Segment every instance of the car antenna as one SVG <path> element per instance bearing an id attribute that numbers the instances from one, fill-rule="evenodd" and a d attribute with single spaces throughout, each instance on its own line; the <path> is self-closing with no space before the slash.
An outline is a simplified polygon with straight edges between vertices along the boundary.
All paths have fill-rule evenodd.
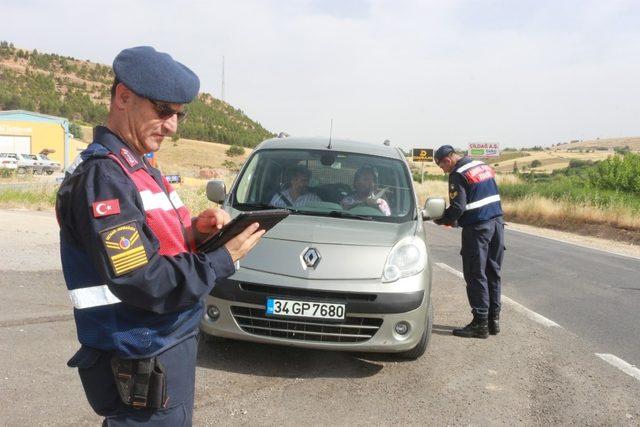
<path id="1" fill-rule="evenodd" d="M 331 118 L 330 125 L 330 130 L 329 143 L 327 147 L 327 149 L 332 149 L 332 132 L 333 118 Z"/>

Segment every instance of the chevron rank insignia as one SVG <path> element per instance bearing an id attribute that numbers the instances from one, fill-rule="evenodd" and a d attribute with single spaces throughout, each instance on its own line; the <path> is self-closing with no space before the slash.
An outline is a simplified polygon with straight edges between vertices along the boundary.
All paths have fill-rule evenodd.
<path id="1" fill-rule="evenodd" d="M 100 233 L 105 248 L 115 275 L 120 276 L 148 264 L 148 257 L 144 247 L 140 238 L 140 230 L 138 224 L 134 221 L 122 225 L 108 229 Z"/>

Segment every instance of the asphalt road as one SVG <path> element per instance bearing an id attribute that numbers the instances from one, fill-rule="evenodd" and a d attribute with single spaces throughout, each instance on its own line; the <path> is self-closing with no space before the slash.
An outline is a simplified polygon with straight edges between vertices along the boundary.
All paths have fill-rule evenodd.
<path id="1" fill-rule="evenodd" d="M 506 252 L 503 268 L 503 293 L 530 309 L 550 319 L 592 344 L 595 353 L 611 353 L 633 365 L 640 366 L 640 309 L 640 259 L 589 248 L 517 231 L 507 229 L 505 237 Z M 431 224 L 427 230 L 434 238 L 430 246 L 435 262 L 442 262 L 462 272 L 462 262 L 459 254 L 460 242 L 460 229 L 440 227 Z M 506 317 L 503 322 L 506 328 L 509 321 Z"/>
<path id="2" fill-rule="evenodd" d="M 456 338 L 450 332 L 470 319 L 462 280 L 454 273 L 435 266 L 432 296 L 435 307 L 435 325 L 427 353 L 417 361 L 405 361 L 390 355 L 360 354 L 318 351 L 231 341 L 201 344 L 198 356 L 194 425 L 481 425 L 637 425 L 640 420 L 640 381 L 595 356 L 595 345 L 570 329 L 568 323 L 555 327 L 546 326 L 512 300 L 504 300 L 505 331 L 486 340 Z M 50 425 L 55 426 L 99 426 L 100 420 L 87 405 L 76 371 L 66 367 L 66 362 L 78 347 L 71 307 L 60 269 L 55 218 L 51 213 L 0 211 L 0 375 L 0 426 Z M 435 260 L 456 267 L 457 233 L 433 228 L 432 247 Z M 507 284 L 507 294 L 516 300 L 515 286 Z"/>

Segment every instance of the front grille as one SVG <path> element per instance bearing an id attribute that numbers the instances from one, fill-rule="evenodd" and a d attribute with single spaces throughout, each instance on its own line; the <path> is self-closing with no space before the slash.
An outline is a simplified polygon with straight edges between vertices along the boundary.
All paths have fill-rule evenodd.
<path id="1" fill-rule="evenodd" d="M 343 303 L 354 302 L 372 302 L 376 300 L 377 294 L 368 294 L 345 292 L 340 292 L 322 291 L 302 289 L 298 288 L 280 287 L 247 283 L 241 283 L 240 288 L 245 291 L 258 293 L 266 295 L 274 295 L 292 297 L 304 297 L 333 302 L 339 302 Z"/>
<path id="2" fill-rule="evenodd" d="M 247 307 L 232 306 L 231 310 L 235 320 L 244 331 L 251 334 L 295 340 L 334 343 L 356 343 L 366 341 L 373 337 L 383 323 L 383 319 L 362 317 L 347 317 L 340 323 L 319 319 L 298 319 L 294 320 L 273 318 L 266 316 L 265 310 Z"/>

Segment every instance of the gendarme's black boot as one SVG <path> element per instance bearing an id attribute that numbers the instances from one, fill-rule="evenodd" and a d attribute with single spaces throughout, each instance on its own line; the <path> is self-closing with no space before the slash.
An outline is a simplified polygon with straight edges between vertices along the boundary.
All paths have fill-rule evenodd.
<path id="1" fill-rule="evenodd" d="M 500 331 L 499 318 L 500 318 L 499 314 L 495 314 L 491 315 L 490 313 L 488 321 L 488 329 L 490 334 L 493 335 L 497 335 Z"/>
<path id="2" fill-rule="evenodd" d="M 453 330 L 453 335 L 461 337 L 470 338 L 480 338 L 485 339 L 489 337 L 488 318 L 479 318 L 475 316 L 472 322 L 463 328 Z"/>

